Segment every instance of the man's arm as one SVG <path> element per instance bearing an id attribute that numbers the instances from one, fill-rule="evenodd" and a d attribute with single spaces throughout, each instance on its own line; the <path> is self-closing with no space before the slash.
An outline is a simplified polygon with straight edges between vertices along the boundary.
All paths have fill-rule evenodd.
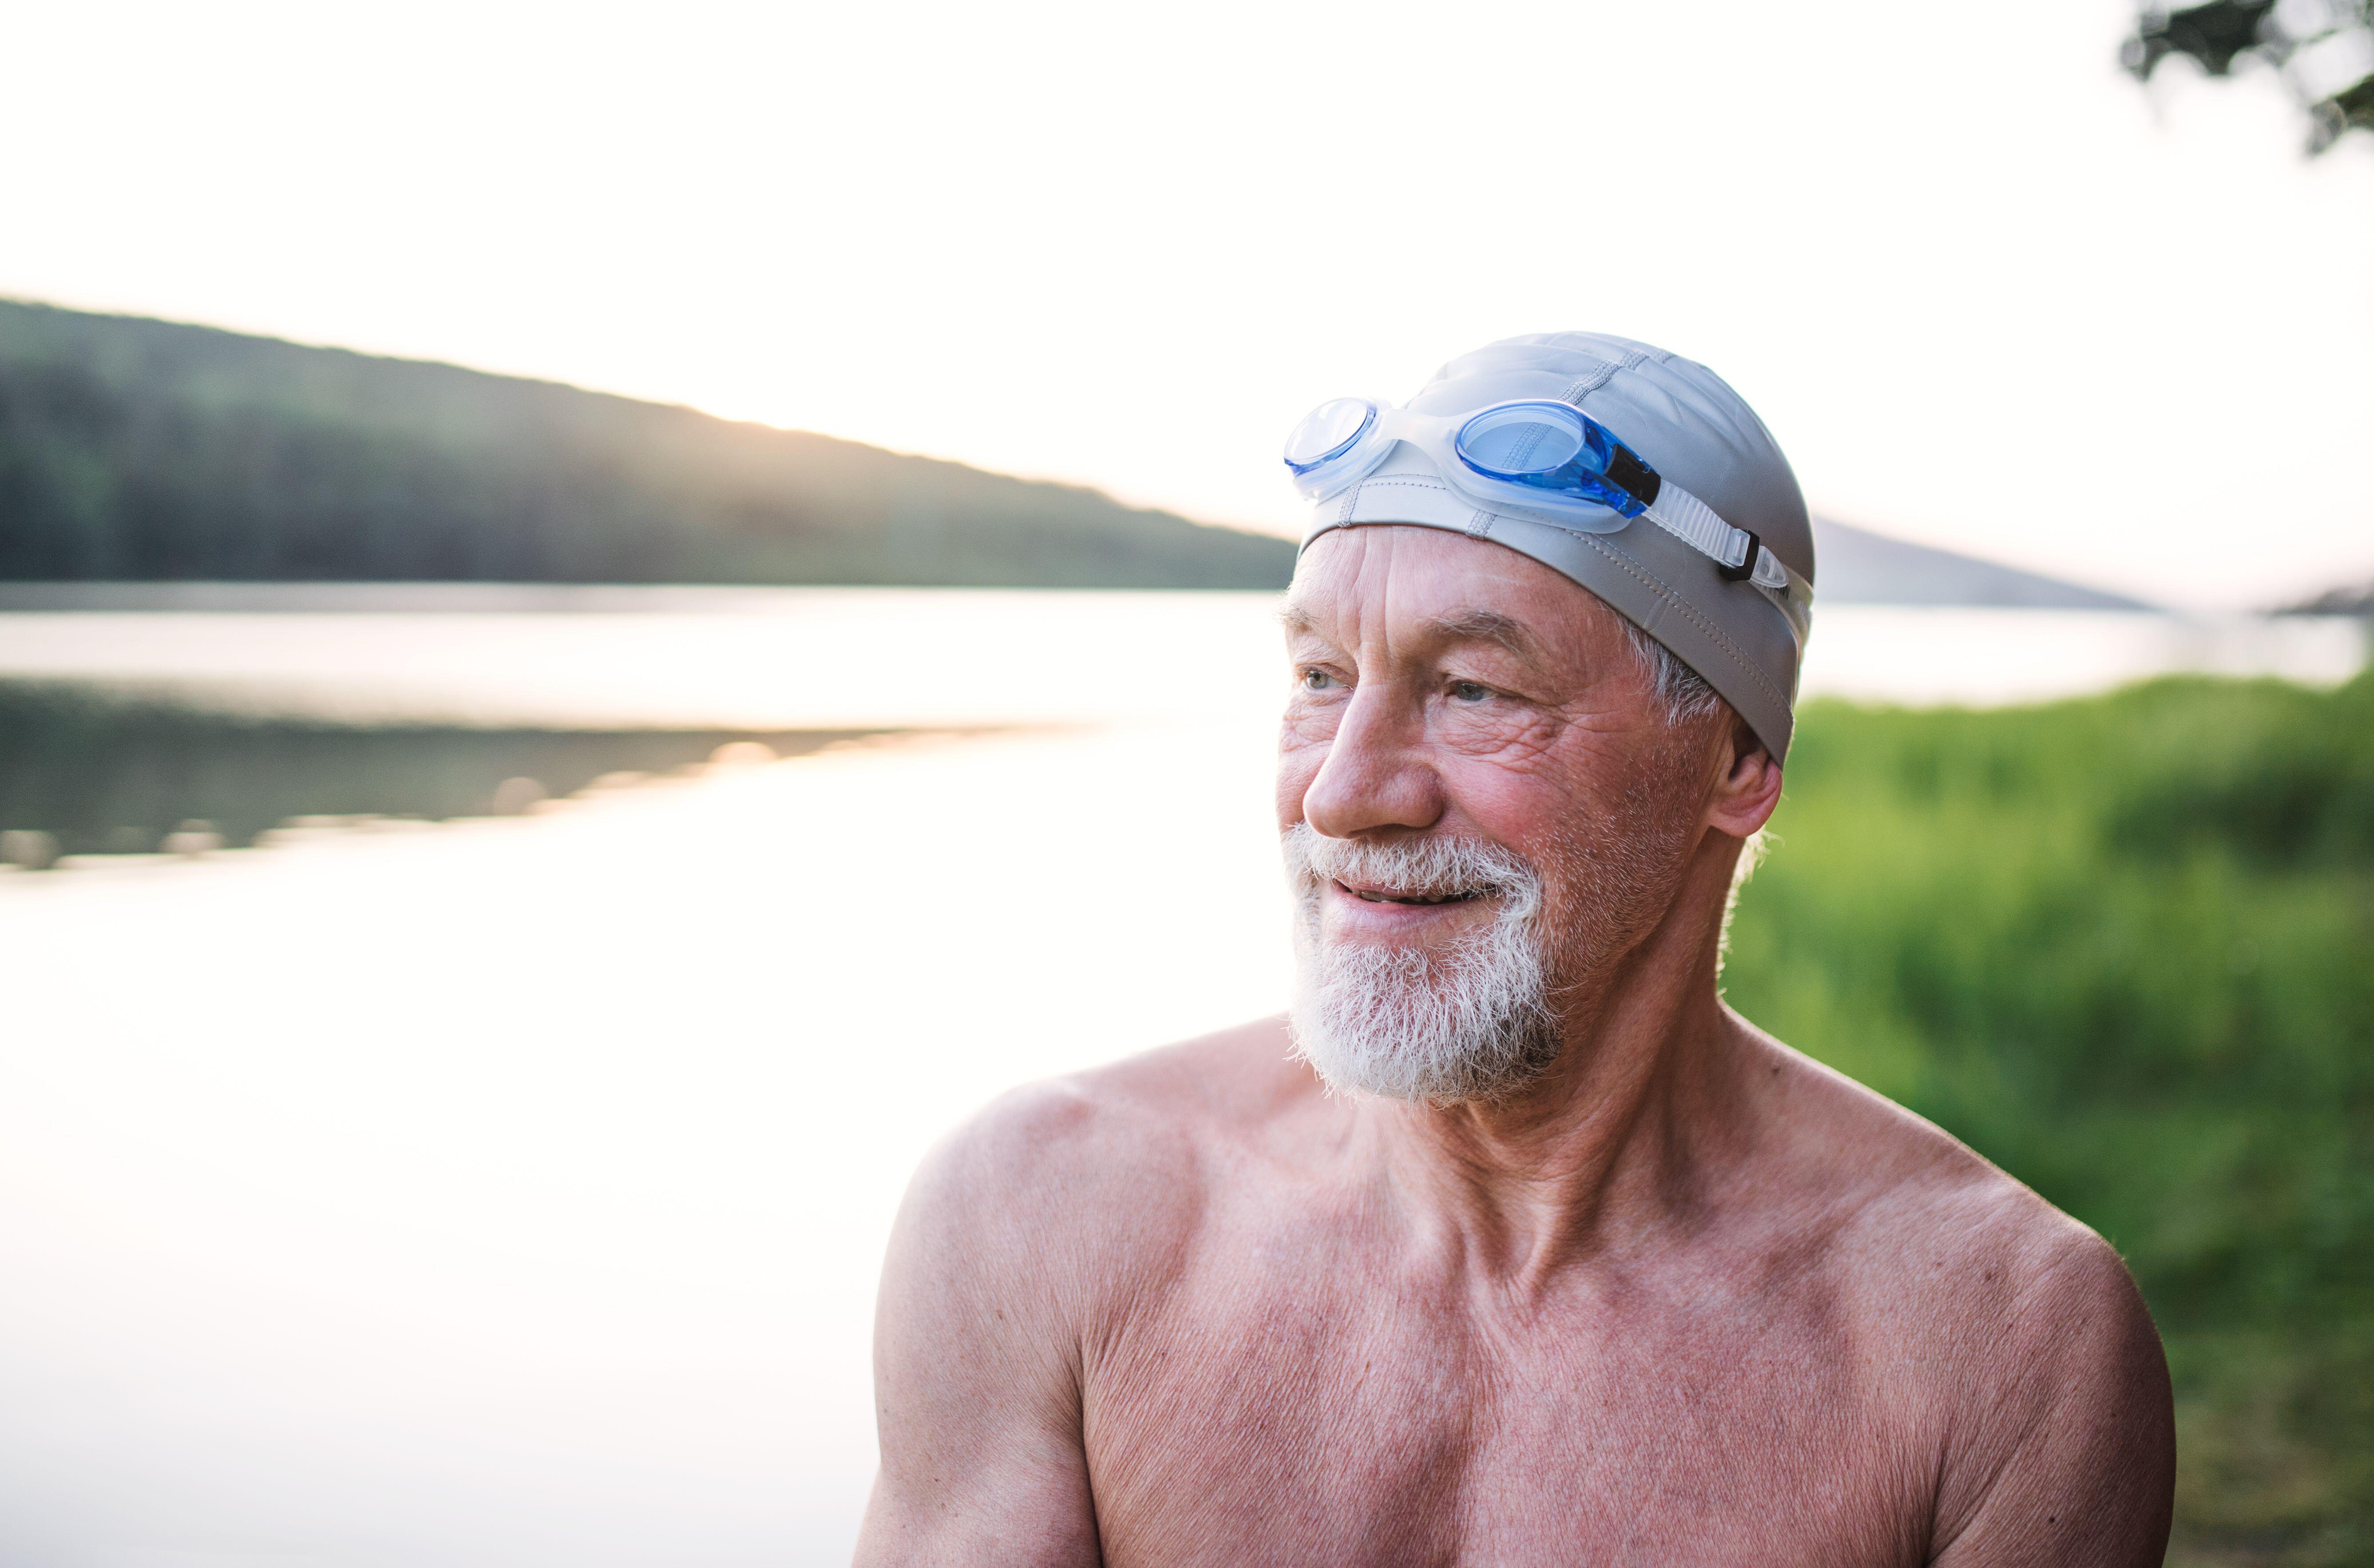
<path id="1" fill-rule="evenodd" d="M 1047 1209 L 1064 1187 L 1048 1152 L 1079 1109 L 1061 1090 L 1040 1090 L 1007 1099 L 933 1153 L 911 1185 L 890 1240 L 877 1309 L 874 1366 L 881 1461 L 856 1550 L 857 1568 L 1018 1564 L 1094 1568 L 1101 1560 L 1082 1442 L 1078 1338 L 1059 1238 L 1072 1230 Z"/>
<path id="2" fill-rule="evenodd" d="M 1977 1325 L 1969 1354 L 1978 1372 L 1969 1426 L 1949 1456 L 1940 1496 L 1932 1563 L 1947 1568 L 2158 1568 L 2169 1532 L 2174 1464 L 2172 1398 L 2163 1351 L 2147 1312 L 2121 1262 L 2101 1239 L 2072 1224 L 2051 1245 L 2036 1278 L 2012 1300 L 2009 1322 Z"/>

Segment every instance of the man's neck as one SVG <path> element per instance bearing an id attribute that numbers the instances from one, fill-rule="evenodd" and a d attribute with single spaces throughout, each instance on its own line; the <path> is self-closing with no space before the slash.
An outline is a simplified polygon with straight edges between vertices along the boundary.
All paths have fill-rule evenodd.
<path id="1" fill-rule="evenodd" d="M 1686 1220 L 1703 1188 L 1703 1166 L 1739 1130 L 1738 1030 L 1716 993 L 1717 948 L 1730 880 L 1729 865 L 1694 868 L 1666 918 L 1605 975 L 1561 999 L 1563 1043 L 1557 1063 L 1529 1090 L 1504 1102 L 1451 1105 L 1371 1102 L 1364 1104 L 1397 1185 L 1427 1216 L 1460 1231 L 1476 1265 L 1521 1291 L 1579 1258 L 1618 1252 Z"/>

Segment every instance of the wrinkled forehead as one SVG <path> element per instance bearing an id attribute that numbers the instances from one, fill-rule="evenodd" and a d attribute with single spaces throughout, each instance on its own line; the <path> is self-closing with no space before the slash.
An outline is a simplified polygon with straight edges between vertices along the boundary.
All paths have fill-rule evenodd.
<path id="1" fill-rule="evenodd" d="M 1604 658 L 1624 637 L 1622 620 L 1595 595 L 1563 574 L 1505 547 L 1441 529 L 1399 525 L 1370 525 L 1334 530 L 1312 541 L 1300 557 L 1285 607 L 1287 625 L 1353 652 L 1372 644 L 1409 650 L 1463 637 L 1521 646 L 1543 662 L 1589 664 Z"/>

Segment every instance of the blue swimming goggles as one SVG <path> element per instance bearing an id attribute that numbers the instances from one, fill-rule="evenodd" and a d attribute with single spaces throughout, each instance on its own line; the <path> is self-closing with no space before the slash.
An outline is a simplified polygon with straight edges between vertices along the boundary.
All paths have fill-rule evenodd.
<path id="1" fill-rule="evenodd" d="M 1324 403 L 1303 419 L 1287 439 L 1283 457 L 1298 489 L 1315 503 L 1339 494 L 1375 471 L 1397 443 L 1408 443 L 1428 458 L 1444 481 L 1483 507 L 1534 513 L 1584 532 L 1605 532 L 1643 515 L 1710 559 L 1722 578 L 1786 594 L 1792 574 L 1754 533 L 1733 527 L 1698 499 L 1670 482 L 1600 423 L 1569 404 L 1545 400 L 1511 401 L 1463 415 L 1428 416 L 1353 396 Z"/>

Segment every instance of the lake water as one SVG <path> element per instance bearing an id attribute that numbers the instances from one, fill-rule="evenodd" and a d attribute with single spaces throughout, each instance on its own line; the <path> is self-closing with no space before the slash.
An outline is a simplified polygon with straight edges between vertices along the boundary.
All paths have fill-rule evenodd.
<path id="1" fill-rule="evenodd" d="M 188 691 L 208 701 L 273 711 L 491 723 L 720 725 L 756 727 L 1103 722 L 1116 717 L 1228 720 L 1269 712 L 1279 679 L 1271 595 L 802 588 L 532 588 L 475 584 L 224 585 L 0 588 L 0 675 L 94 678 Z M 2178 668 L 2337 683 L 2365 660 L 2362 624 L 2341 618 L 2183 617 L 2110 611 L 1919 608 L 1841 604 L 1819 611 L 1803 691 L 1882 701 L 2001 703 L 2075 694 Z"/>
<path id="2" fill-rule="evenodd" d="M 1274 1010 L 1289 978 L 1267 799 L 1271 712 L 1281 686 L 1266 596 L 860 591 L 238 590 L 180 610 L 136 600 L 0 613 L 0 675 L 104 680 L 260 710 L 484 722 L 798 727 L 1005 726 L 992 734 L 898 736 L 582 796 L 521 818 L 293 835 L 280 847 L 203 857 L 92 856 L 57 873 L 0 873 L 0 1561 L 70 1568 L 844 1562 L 874 1463 L 866 1355 L 874 1272 L 904 1176 L 934 1138 L 1001 1088 Z M 2343 679 L 2364 655 L 2351 625 L 1837 607 L 1820 618 L 1808 690 L 1922 702 L 2025 701 L 2182 666 Z"/>

